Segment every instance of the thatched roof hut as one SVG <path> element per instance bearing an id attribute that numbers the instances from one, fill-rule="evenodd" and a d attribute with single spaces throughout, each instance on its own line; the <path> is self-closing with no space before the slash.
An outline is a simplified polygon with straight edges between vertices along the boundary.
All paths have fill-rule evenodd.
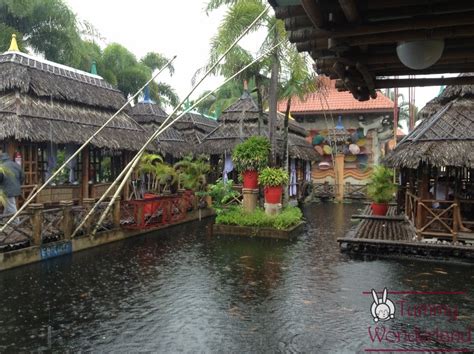
<path id="1" fill-rule="evenodd" d="M 416 169 L 422 162 L 437 167 L 449 166 L 474 168 L 474 85 L 466 86 L 448 86 L 441 94 L 426 105 L 420 113 L 425 120 L 418 126 L 397 145 L 393 152 L 386 157 L 384 161 L 389 166 L 400 168 L 404 167 Z"/>
<path id="2" fill-rule="evenodd" d="M 196 112 L 188 112 L 175 123 L 176 127 L 180 132 L 183 136 L 187 143 L 195 147 L 202 142 L 205 136 L 206 136 L 218 126 L 218 124 L 216 120 L 208 118 L 201 114 Z"/>
<path id="3" fill-rule="evenodd" d="M 231 152 L 235 146 L 250 136 L 258 135 L 258 124 L 259 112 L 258 107 L 247 91 L 244 91 L 243 95 L 233 104 L 222 113 L 218 120 L 219 126 L 207 136 L 201 146 L 202 152 L 210 154 L 223 154 L 226 152 Z M 289 121 L 289 131 L 288 144 L 290 157 L 310 161 L 317 159 L 317 155 L 312 146 L 305 138 L 307 134 L 306 130 L 293 120 Z M 277 132 L 278 148 L 282 148 L 283 117 L 278 115 Z M 260 133 L 268 137 L 268 113 L 264 113 L 264 123 Z"/>
<path id="4" fill-rule="evenodd" d="M 140 102 L 133 107 L 130 111 L 131 116 L 150 134 L 159 129 L 168 116 L 168 114 L 158 105 L 147 99 L 142 102 Z M 176 158 L 179 158 L 194 152 L 194 145 L 186 142 L 181 133 L 176 128 L 174 125 L 167 128 L 157 139 L 158 151 L 164 155 L 168 154 Z"/>
<path id="5" fill-rule="evenodd" d="M 67 143 L 81 144 L 88 138 L 117 110 L 126 102 L 123 94 L 98 76 L 34 57 L 20 52 L 7 52 L 0 55 L 0 140 L 12 139 L 34 142 L 52 142 L 60 144 Z M 138 150 L 144 140 L 144 130 L 123 111 L 91 143 L 99 148 Z"/>

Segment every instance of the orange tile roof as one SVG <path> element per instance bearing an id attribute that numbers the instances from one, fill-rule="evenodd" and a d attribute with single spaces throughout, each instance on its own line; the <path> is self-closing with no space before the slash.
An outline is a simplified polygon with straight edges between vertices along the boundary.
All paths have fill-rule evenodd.
<path id="1" fill-rule="evenodd" d="M 292 97 L 291 108 L 291 113 L 347 112 L 368 112 L 393 111 L 394 106 L 394 102 L 380 92 L 377 92 L 377 98 L 366 101 L 359 101 L 354 98 L 350 92 L 338 92 L 335 86 L 335 80 L 331 80 L 323 76 L 318 76 L 319 84 L 321 88 L 318 93 L 311 93 L 306 96 L 306 100 L 302 101 L 296 97 Z M 286 111 L 286 100 L 278 102 L 278 110 L 282 112 Z"/>

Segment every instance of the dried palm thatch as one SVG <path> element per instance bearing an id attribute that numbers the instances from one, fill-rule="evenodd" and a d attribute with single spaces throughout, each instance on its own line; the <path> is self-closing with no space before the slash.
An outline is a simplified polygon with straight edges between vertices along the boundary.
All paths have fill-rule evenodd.
<path id="1" fill-rule="evenodd" d="M 153 134 L 161 126 L 168 116 L 168 114 L 156 104 L 149 102 L 140 102 L 131 109 L 129 113 L 149 134 Z M 157 139 L 158 151 L 162 154 L 168 154 L 176 158 L 180 158 L 186 155 L 195 153 L 194 145 L 186 142 L 181 133 L 173 125 L 167 128 Z"/>
<path id="2" fill-rule="evenodd" d="M 60 144 L 70 143 L 81 144 L 89 138 L 111 115 L 110 111 L 90 107 L 47 100 L 25 95 L 18 95 L 11 93 L 0 96 L 0 140 L 11 138 L 35 142 L 47 142 L 51 141 Z M 92 140 L 92 145 L 101 148 L 123 149 L 132 151 L 139 150 L 146 138 L 146 132 L 126 114 L 122 113 L 117 116 L 103 131 Z"/>
<path id="3" fill-rule="evenodd" d="M 384 163 L 390 166 L 399 168 L 404 167 L 415 169 L 422 163 L 426 163 L 438 167 L 449 166 L 474 168 L 474 97 L 469 96 L 464 95 L 446 104 L 432 116 L 425 120 L 401 141 L 399 145 L 384 159 Z M 449 88 L 446 97 L 454 93 L 455 89 Z"/>
<path id="4" fill-rule="evenodd" d="M 259 135 L 258 126 L 259 111 L 256 104 L 248 93 L 245 91 L 241 98 L 227 109 L 226 109 L 218 120 L 219 126 L 213 131 L 205 137 L 204 141 L 201 145 L 201 152 L 209 154 L 222 154 L 232 151 L 236 145 L 251 136 Z M 316 160 L 318 157 L 311 144 L 305 140 L 307 134 L 306 130 L 294 121 L 290 121 L 288 129 L 288 148 L 290 157 L 309 161 Z M 284 120 L 282 115 L 278 115 L 277 132 L 278 154 L 282 155 L 283 141 L 283 124 Z M 268 137 L 268 114 L 264 112 L 264 123 L 260 134 Z"/>
<path id="5" fill-rule="evenodd" d="M 205 136 L 215 129 L 219 124 L 214 120 L 206 117 L 198 113 L 192 112 L 188 112 L 175 123 L 176 127 L 181 133 L 187 142 L 192 145 L 196 148 L 195 152 L 199 152 L 198 144 L 202 142 Z"/>
<path id="6" fill-rule="evenodd" d="M 425 120 L 430 117 L 443 108 L 443 106 L 452 101 L 459 98 L 470 99 L 474 99 L 474 85 L 452 85 L 446 87 L 439 95 L 430 101 L 420 110 L 419 115 L 419 119 Z M 460 76 L 468 76 L 467 74 L 463 74 Z"/>
<path id="7" fill-rule="evenodd" d="M 7 53 L 0 56 L 0 140 L 11 138 L 34 142 L 54 142 L 59 144 L 68 143 L 82 144 L 119 108 L 126 102 L 122 93 L 112 87 L 97 75 L 92 75 L 60 65 L 35 59 L 22 53 Z M 133 151 L 139 150 L 147 137 L 147 133 L 123 111 L 92 141 L 92 145 L 101 148 L 123 149 Z"/>
<path id="8" fill-rule="evenodd" d="M 61 65 L 37 59 L 23 53 L 7 53 L 0 56 L 0 92 L 17 90 L 22 93 L 27 93 L 40 97 L 73 103 L 77 103 L 109 109 L 116 110 L 122 106 L 125 101 L 123 94 L 118 90 L 114 88 L 99 76 L 90 74 Z"/>

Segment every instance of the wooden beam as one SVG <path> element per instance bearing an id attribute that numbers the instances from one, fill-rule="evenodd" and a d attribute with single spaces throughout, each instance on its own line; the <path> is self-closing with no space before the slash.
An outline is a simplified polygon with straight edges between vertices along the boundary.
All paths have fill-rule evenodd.
<path id="1" fill-rule="evenodd" d="M 370 97 L 374 99 L 377 97 L 377 92 L 376 94 L 375 87 L 374 78 L 365 65 L 359 62 L 356 65 L 357 70 L 359 71 L 367 86 L 369 91 Z"/>
<path id="2" fill-rule="evenodd" d="M 278 19 L 284 19 L 292 17 L 306 15 L 306 13 L 302 6 L 298 5 L 294 5 L 294 6 L 281 7 L 277 7 L 274 9 L 275 13 L 275 17 Z"/>
<path id="3" fill-rule="evenodd" d="M 384 9 L 386 10 L 390 8 L 400 8 L 413 6 L 418 5 L 422 5 L 427 6 L 427 0 L 367 0 L 367 9 Z M 443 2 L 438 0 L 437 0 L 432 0 L 431 3 Z"/>
<path id="4" fill-rule="evenodd" d="M 470 25 L 471 26 L 466 26 L 443 28 L 428 30 L 412 31 L 394 32 L 381 35 L 379 34 L 375 35 L 361 36 L 343 39 L 343 42 L 350 47 L 355 46 L 391 43 L 396 43 L 402 41 L 412 41 L 417 40 L 438 39 L 455 38 L 466 37 L 474 37 L 474 26 Z"/>
<path id="5" fill-rule="evenodd" d="M 305 12 L 311 21 L 315 29 L 316 28 L 321 28 L 323 27 L 325 22 L 320 8 L 317 0 L 301 0 L 301 4 Z"/>
<path id="6" fill-rule="evenodd" d="M 393 79 L 375 80 L 375 87 L 378 89 L 384 88 L 407 87 L 420 87 L 429 86 L 452 85 L 470 85 L 474 84 L 474 76 L 459 76 L 461 77 L 447 78 L 442 77 L 436 78 L 430 78 L 408 79 Z"/>
<path id="7" fill-rule="evenodd" d="M 312 25 L 311 21 L 310 20 L 306 14 L 305 15 L 293 17 L 288 18 L 284 20 L 286 30 L 289 31 L 294 31 L 302 28 L 311 27 Z"/>
<path id="8" fill-rule="evenodd" d="M 474 2 L 471 0 L 457 0 L 448 2 L 432 3 L 428 5 L 426 3 L 420 4 L 416 4 L 413 6 L 396 7 L 388 11 L 387 8 L 375 9 L 370 9 L 364 12 L 365 18 L 369 20 L 377 20 L 385 18 L 391 18 L 391 19 L 407 17 L 418 16 L 421 14 L 442 14 L 471 11 L 474 10 Z"/>
<path id="9" fill-rule="evenodd" d="M 375 76 L 394 76 L 417 75 L 444 74 L 453 73 L 467 73 L 474 72 L 474 65 L 469 66 L 462 66 L 440 67 L 430 68 L 423 70 L 413 70 L 409 68 L 392 69 L 388 69 L 370 70 Z"/>
<path id="10" fill-rule="evenodd" d="M 351 23 L 359 22 L 360 18 L 358 10 L 354 0 L 339 0 L 339 4 L 348 22 Z"/>
<path id="11" fill-rule="evenodd" d="M 431 16 L 417 19 L 409 18 L 385 21 L 381 21 L 373 24 L 355 26 L 353 25 L 337 26 L 335 31 L 323 30 L 317 27 L 311 32 L 307 31 L 305 33 L 312 36 L 309 38 L 302 38 L 302 40 L 314 39 L 314 37 L 319 38 L 341 38 L 372 35 L 408 31 L 424 30 L 451 27 L 456 27 L 474 24 L 474 12 L 464 12 L 460 13 Z"/>

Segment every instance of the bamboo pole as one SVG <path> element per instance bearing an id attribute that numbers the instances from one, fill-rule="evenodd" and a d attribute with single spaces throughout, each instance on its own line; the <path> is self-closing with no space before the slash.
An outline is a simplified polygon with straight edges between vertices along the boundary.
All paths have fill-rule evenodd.
<path id="1" fill-rule="evenodd" d="M 93 134 L 77 149 L 56 171 L 30 196 L 11 218 L 0 228 L 0 233 L 4 231 L 7 226 L 16 219 L 16 218 L 36 197 L 69 163 L 71 161 L 91 142 L 93 138 L 97 136 L 106 126 L 122 112 L 124 108 L 128 106 L 148 84 L 152 81 L 160 74 L 175 60 L 176 56 L 168 61 L 162 69 L 161 69 L 149 80 L 131 97 L 127 101 L 119 110 L 115 113 Z"/>
<path id="2" fill-rule="evenodd" d="M 211 91 L 201 98 L 177 117 L 172 119 L 171 118 L 179 108 L 217 65 L 238 42 L 264 14 L 268 11 L 269 7 L 267 7 L 252 23 L 235 41 L 199 81 L 191 90 L 188 94 L 165 120 L 160 127 L 147 141 L 140 150 L 127 165 L 116 179 L 85 217 L 81 223 L 76 229 L 73 234 L 72 237 L 78 232 L 87 219 L 89 219 L 95 211 L 100 203 L 104 200 L 106 195 L 112 190 L 121 178 L 123 179 L 107 207 L 103 213 L 93 232 L 94 235 L 98 227 L 102 223 L 116 198 L 125 184 L 128 183 L 128 179 L 141 157 L 147 146 L 176 121 L 193 109 L 204 100 L 212 94 L 219 90 L 221 87 L 233 79 L 242 72 L 266 56 L 281 44 L 281 42 L 277 44 L 251 62 L 226 80 L 218 87 Z M 171 122 L 167 122 L 171 119 Z"/>

